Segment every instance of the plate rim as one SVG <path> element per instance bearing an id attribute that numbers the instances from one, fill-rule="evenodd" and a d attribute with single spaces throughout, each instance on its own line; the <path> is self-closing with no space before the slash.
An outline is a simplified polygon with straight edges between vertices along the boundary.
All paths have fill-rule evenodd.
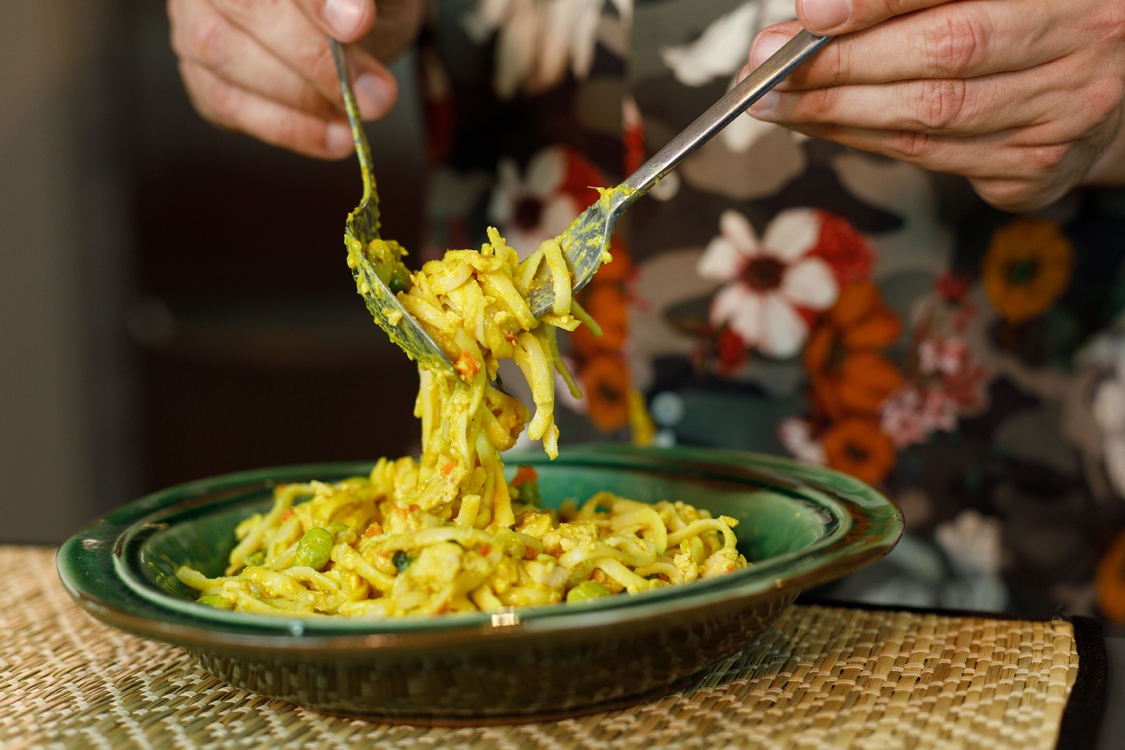
<path id="1" fill-rule="evenodd" d="M 673 472 L 727 478 L 742 470 L 748 478 L 792 491 L 815 490 L 843 510 L 849 528 L 800 550 L 763 561 L 755 574 L 726 577 L 687 586 L 655 599 L 639 596 L 579 610 L 555 605 L 514 610 L 517 624 L 484 614 L 344 621 L 320 617 L 266 617 L 252 621 L 241 612 L 229 622 L 169 609 L 138 594 L 122 577 L 118 566 L 124 541 L 144 520 L 211 493 L 312 474 L 337 476 L 360 473 L 374 461 L 318 463 L 249 470 L 196 480 L 152 493 L 99 518 L 71 537 L 57 552 L 56 565 L 65 587 L 83 609 L 109 624 L 143 636 L 187 646 L 241 650 L 250 645 L 259 650 L 299 653 L 348 652 L 391 646 L 421 648 L 478 640 L 484 632 L 491 638 L 531 637 L 550 632 L 604 628 L 718 605 L 727 600 L 753 597 L 796 587 L 803 589 L 851 572 L 889 552 L 904 531 L 901 510 L 885 496 L 847 475 L 774 456 L 708 448 L 641 448 L 612 444 L 565 447 L 554 464 Z M 93 555 L 103 573 L 112 570 L 124 592 L 142 606 L 123 607 L 98 593 L 97 581 L 77 566 L 83 552 Z M 506 463 L 548 464 L 546 457 L 536 453 L 504 455 Z M 873 530 L 873 519 L 883 525 L 873 537 L 856 536 L 856 522 Z M 781 565 L 788 568 L 784 575 L 766 576 Z M 326 621 L 340 626 L 322 627 Z"/>

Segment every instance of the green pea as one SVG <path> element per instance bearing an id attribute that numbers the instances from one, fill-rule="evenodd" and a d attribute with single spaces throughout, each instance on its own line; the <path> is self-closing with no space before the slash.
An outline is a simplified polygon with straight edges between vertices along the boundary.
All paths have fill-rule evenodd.
<path id="1" fill-rule="evenodd" d="M 529 481 L 520 485 L 519 490 L 519 501 L 533 507 L 539 507 L 541 504 L 541 498 L 537 481 Z"/>
<path id="2" fill-rule="evenodd" d="M 345 524 L 338 522 L 332 522 L 325 527 L 334 537 L 339 534 L 348 530 L 350 527 Z"/>
<path id="3" fill-rule="evenodd" d="M 400 550 L 395 552 L 392 558 L 393 563 L 400 573 L 406 570 L 415 559 L 404 551 Z"/>
<path id="4" fill-rule="evenodd" d="M 197 603 L 219 609 L 230 610 L 234 610 L 234 605 L 222 596 L 216 595 L 206 595 L 197 599 Z"/>
<path id="5" fill-rule="evenodd" d="M 408 271 L 405 266 L 401 264 L 397 264 L 390 278 L 388 286 L 393 293 L 406 292 L 410 290 L 411 284 Z"/>
<path id="6" fill-rule="evenodd" d="M 266 550 L 261 549 L 249 554 L 245 556 L 245 566 L 260 566 L 264 564 L 266 560 Z"/>
<path id="7" fill-rule="evenodd" d="M 588 580 L 579 584 L 573 588 L 567 593 L 566 600 L 569 603 L 577 603 L 591 600 L 602 597 L 611 595 L 611 593 L 604 585 L 592 580 Z"/>
<path id="8" fill-rule="evenodd" d="M 298 543 L 294 559 L 294 566 L 306 566 L 318 571 L 328 563 L 334 542 L 334 535 L 326 529 L 321 527 L 314 527 L 307 532 Z"/>

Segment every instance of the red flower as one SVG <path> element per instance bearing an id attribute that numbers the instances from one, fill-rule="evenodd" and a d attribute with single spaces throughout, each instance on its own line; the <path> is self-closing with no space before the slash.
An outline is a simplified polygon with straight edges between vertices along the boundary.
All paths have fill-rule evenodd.
<path id="1" fill-rule="evenodd" d="M 950 303 L 959 304 L 970 287 L 972 280 L 969 275 L 957 275 L 947 272 L 935 278 L 935 288 L 940 298 Z"/>
<path id="2" fill-rule="evenodd" d="M 832 269 L 841 288 L 870 277 L 874 260 L 872 251 L 866 239 L 845 219 L 824 211 L 817 211 L 821 222 L 819 237 L 816 246 L 808 255 L 823 259 Z"/>
<path id="3" fill-rule="evenodd" d="M 717 341 L 716 345 L 718 360 L 717 374 L 722 377 L 728 377 L 738 371 L 747 360 L 749 351 L 747 346 L 740 336 L 729 328 L 724 328 Z"/>

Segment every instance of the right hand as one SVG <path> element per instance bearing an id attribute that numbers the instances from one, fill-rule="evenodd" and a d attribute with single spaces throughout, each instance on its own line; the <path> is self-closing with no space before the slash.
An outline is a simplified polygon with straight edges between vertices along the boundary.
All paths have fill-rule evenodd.
<path id="1" fill-rule="evenodd" d="M 348 60 L 360 113 L 365 120 L 378 120 L 390 112 L 397 98 L 397 83 L 383 63 L 393 59 L 412 43 L 420 27 L 423 9 L 421 0 L 380 0 L 377 14 L 374 0 L 168 0 L 172 45 L 179 59 L 179 69 L 193 104 L 204 117 L 215 124 L 306 155 L 326 159 L 342 159 L 354 151 L 327 36 L 348 44 Z"/>

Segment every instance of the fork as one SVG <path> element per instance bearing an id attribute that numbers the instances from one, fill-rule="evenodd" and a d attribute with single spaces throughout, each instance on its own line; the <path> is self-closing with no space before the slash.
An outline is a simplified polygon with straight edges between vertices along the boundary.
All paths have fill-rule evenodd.
<path id="1" fill-rule="evenodd" d="M 579 215 L 558 239 L 571 271 L 571 285 L 574 292 L 582 289 L 600 266 L 617 221 L 624 211 L 688 156 L 784 79 L 832 38 L 801 31 L 752 72 L 617 187 L 603 192 L 601 198 Z M 360 260 L 353 269 L 357 284 L 374 319 L 411 358 L 427 364 L 452 366 L 436 344 L 400 304 L 388 285 L 390 268 L 377 268 L 360 252 Z M 330 39 L 364 181 L 364 199 L 348 218 L 345 234 L 346 242 L 362 241 L 364 246 L 378 236 L 378 212 L 368 146 L 361 126 L 341 44 Z M 550 311 L 554 301 L 551 273 L 541 262 L 529 287 L 527 297 L 531 310 L 537 317 Z"/>
<path id="2" fill-rule="evenodd" d="M 392 281 L 406 277 L 406 270 L 400 255 L 372 260 L 366 251 L 372 241 L 380 239 L 380 215 L 371 155 L 351 83 L 343 44 L 329 37 L 329 44 L 339 79 L 346 111 L 360 167 L 364 192 L 359 205 L 348 215 L 345 225 L 345 245 L 348 250 L 348 261 L 359 292 L 376 323 L 386 332 L 390 339 L 421 365 L 431 368 L 445 367 L 453 372 L 452 364 L 433 339 L 404 308 L 391 287 Z"/>

